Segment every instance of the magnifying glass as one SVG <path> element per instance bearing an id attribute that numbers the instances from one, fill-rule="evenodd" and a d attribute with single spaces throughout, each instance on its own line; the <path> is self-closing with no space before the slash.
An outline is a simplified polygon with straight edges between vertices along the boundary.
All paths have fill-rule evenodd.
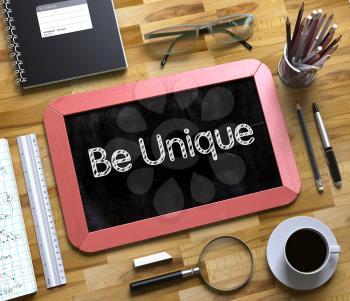
<path id="1" fill-rule="evenodd" d="M 130 291 L 136 291 L 151 286 L 170 282 L 177 279 L 184 279 L 193 276 L 199 275 L 206 285 L 215 290 L 221 292 L 232 292 L 244 286 L 251 278 L 253 271 L 253 256 L 248 246 L 240 239 L 230 236 L 222 236 L 212 240 L 204 247 L 199 256 L 197 266 L 187 270 L 182 270 L 169 273 L 136 282 L 130 283 Z"/>

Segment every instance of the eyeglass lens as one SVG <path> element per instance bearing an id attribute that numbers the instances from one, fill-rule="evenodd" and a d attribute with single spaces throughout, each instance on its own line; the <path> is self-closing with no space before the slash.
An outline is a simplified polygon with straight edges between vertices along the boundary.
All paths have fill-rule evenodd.
<path id="1" fill-rule="evenodd" d="M 217 42 L 221 44 L 227 44 L 231 43 L 245 40 L 252 36 L 253 32 L 253 16 L 232 16 L 234 17 L 223 18 L 212 24 L 212 29 L 213 35 Z"/>

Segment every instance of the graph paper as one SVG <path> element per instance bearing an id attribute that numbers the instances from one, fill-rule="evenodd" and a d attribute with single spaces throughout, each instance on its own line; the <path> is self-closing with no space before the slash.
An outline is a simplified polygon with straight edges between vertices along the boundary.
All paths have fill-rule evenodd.
<path id="1" fill-rule="evenodd" d="M 37 289 L 33 267 L 23 217 L 14 174 L 8 142 L 4 139 L 0 139 L 0 301 L 8 300 L 29 294 L 35 293 Z"/>

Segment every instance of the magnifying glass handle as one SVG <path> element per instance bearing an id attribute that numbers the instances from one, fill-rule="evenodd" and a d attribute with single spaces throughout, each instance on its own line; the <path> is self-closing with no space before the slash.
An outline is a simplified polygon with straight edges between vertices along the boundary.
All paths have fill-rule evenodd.
<path id="1" fill-rule="evenodd" d="M 182 279 L 195 275 L 199 273 L 199 269 L 197 268 L 192 268 L 192 269 L 181 271 L 177 271 L 157 276 L 147 279 L 131 283 L 130 284 L 130 290 L 132 291 L 136 291 L 143 288 L 148 287 L 159 284 L 161 284 L 173 281 L 173 280 Z"/>

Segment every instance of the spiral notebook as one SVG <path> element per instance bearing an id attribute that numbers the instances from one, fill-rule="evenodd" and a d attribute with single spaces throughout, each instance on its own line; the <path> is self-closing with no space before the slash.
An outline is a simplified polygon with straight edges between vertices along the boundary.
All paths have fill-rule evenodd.
<path id="1" fill-rule="evenodd" d="M 22 87 L 26 88 L 103 73 L 126 68 L 127 64 L 118 25 L 112 0 L 67 0 L 63 1 L 51 0 L 33 0 L 29 1 L 17 0 L 2 0 L 4 9 L 6 26 L 9 33 L 10 47 L 16 68 L 17 81 Z"/>
<path id="2" fill-rule="evenodd" d="M 8 300 L 29 294 L 35 293 L 37 289 L 30 251 L 19 198 L 8 143 L 6 139 L 0 139 L 0 301 Z"/>

